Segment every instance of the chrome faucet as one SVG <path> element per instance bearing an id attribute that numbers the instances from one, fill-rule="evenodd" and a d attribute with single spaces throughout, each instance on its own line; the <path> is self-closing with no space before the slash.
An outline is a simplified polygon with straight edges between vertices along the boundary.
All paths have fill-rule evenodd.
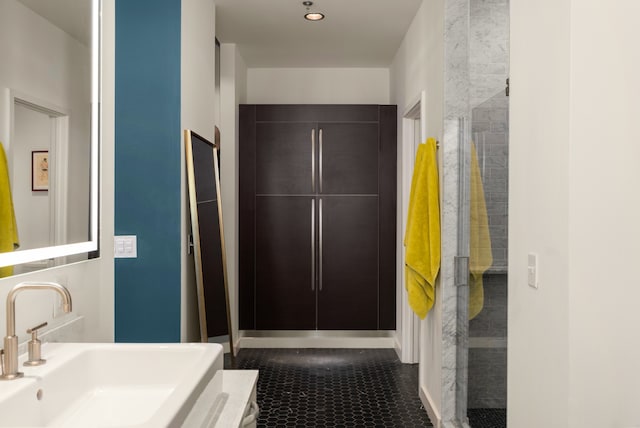
<path id="1" fill-rule="evenodd" d="M 72 310 L 72 302 L 70 293 L 65 287 L 59 284 L 50 282 L 34 283 L 26 282 L 18 284 L 11 289 L 7 296 L 6 307 L 6 335 L 4 338 L 4 348 L 0 363 L 2 363 L 2 372 L 0 375 L 0 380 L 12 380 L 22 377 L 24 374 L 18 371 L 18 338 L 15 331 L 15 299 L 20 292 L 26 290 L 40 290 L 49 289 L 58 292 L 62 298 L 63 302 L 63 310 L 66 314 Z"/>

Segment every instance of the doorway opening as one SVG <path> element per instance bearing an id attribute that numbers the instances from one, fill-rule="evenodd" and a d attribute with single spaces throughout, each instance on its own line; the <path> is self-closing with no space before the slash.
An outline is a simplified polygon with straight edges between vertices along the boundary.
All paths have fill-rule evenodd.
<path id="1" fill-rule="evenodd" d="M 21 249 L 28 249 L 53 246 L 67 243 L 67 206 L 69 115 L 65 109 L 26 95 L 11 92 L 11 136 L 9 148 L 9 169 L 11 177 L 13 199 L 16 216 Z M 14 274 L 26 273 L 64 263 L 64 259 L 51 259 L 19 265 L 15 267 Z"/>

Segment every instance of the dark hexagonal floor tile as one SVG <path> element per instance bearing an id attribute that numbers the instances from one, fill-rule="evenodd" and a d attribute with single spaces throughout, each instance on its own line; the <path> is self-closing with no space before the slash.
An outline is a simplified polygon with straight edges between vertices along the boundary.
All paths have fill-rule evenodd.
<path id="1" fill-rule="evenodd" d="M 386 427 L 415 428 L 432 426 L 418 396 L 418 366 L 401 364 L 393 350 L 384 349 L 241 349 L 236 358 L 236 369 L 256 369 L 260 371 L 258 383 L 258 400 L 261 410 L 257 427 Z"/>

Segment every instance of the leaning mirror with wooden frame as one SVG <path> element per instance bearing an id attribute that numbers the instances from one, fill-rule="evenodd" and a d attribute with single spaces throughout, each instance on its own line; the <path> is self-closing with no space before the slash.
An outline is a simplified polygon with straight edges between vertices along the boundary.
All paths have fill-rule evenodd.
<path id="1" fill-rule="evenodd" d="M 194 258 L 200 327 L 200 338 L 202 342 L 207 342 L 212 338 L 228 335 L 232 360 L 234 355 L 232 331 L 229 302 L 229 298 L 221 200 L 220 195 L 219 146 L 189 130 L 185 130 L 184 136 L 185 141 L 191 223 L 194 248 Z"/>

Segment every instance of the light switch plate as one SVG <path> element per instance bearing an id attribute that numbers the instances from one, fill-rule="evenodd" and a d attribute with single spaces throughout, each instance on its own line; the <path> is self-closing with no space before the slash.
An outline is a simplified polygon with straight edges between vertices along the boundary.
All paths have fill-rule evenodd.
<path id="1" fill-rule="evenodd" d="M 137 258 L 137 237 L 134 235 L 128 235 L 124 236 L 114 236 L 114 258 Z"/>
<path id="2" fill-rule="evenodd" d="M 529 253 L 528 256 L 527 273 L 528 281 L 528 285 L 534 288 L 538 289 L 538 258 L 537 254 L 533 253 Z"/>

